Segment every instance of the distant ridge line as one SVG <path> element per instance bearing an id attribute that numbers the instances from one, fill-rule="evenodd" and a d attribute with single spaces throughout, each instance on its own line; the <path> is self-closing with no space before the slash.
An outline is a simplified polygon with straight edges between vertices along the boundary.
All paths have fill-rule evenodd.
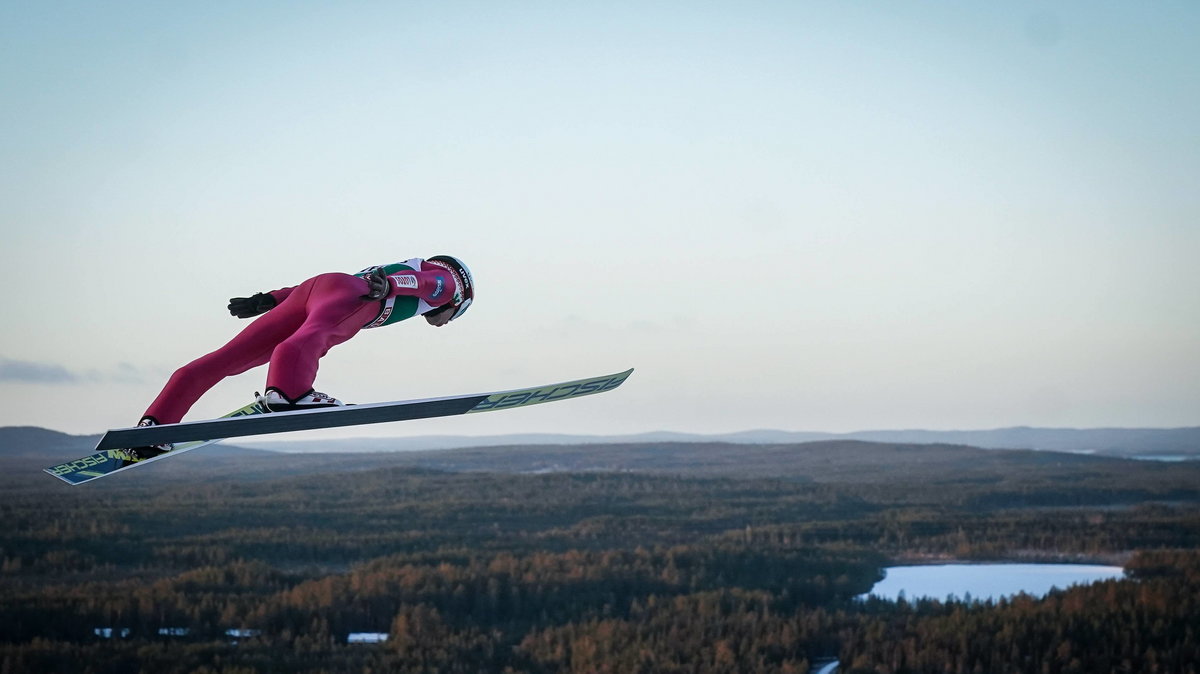
<path id="1" fill-rule="evenodd" d="M 664 431 L 617 435 L 555 434 L 548 433 L 471 436 L 438 435 L 388 438 L 369 438 L 275 442 L 242 442 L 246 446 L 283 451 L 413 451 L 520 445 L 571 445 L 679 442 L 690 443 L 787 444 L 833 440 L 849 440 L 909 444 L 942 444 L 965 445 L 988 449 L 1018 449 L 1093 453 L 1115 455 L 1162 454 L 1200 455 L 1200 427 L 1166 428 L 1107 428 L 1091 429 L 1019 427 L 973 431 L 882 430 L 835 433 L 804 431 L 752 430 L 721 434 L 696 434 Z"/>

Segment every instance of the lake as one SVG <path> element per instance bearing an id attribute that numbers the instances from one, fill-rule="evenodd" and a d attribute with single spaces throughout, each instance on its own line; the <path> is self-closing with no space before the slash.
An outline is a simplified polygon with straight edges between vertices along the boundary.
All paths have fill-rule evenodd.
<path id="1" fill-rule="evenodd" d="M 895 600 L 902 591 L 909 601 L 921 597 L 945 600 L 949 594 L 961 600 L 967 595 L 976 600 L 997 599 L 1023 592 L 1036 597 L 1046 596 L 1052 588 L 1064 589 L 1072 585 L 1087 584 L 1103 580 L 1124 578 L 1123 568 L 1114 566 L 1067 564 L 954 564 L 886 567 L 887 577 L 875 585 L 867 595 L 874 595 L 884 599 Z"/>

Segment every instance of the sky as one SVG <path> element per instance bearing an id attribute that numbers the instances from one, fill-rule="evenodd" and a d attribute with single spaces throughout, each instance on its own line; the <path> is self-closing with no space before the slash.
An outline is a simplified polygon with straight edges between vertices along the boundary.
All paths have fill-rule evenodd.
<path id="1" fill-rule="evenodd" d="M 0 426 L 30 425 L 81 435 L 134 424 L 176 367 L 225 343 L 245 324 L 226 312 L 227 299 L 298 283 L 316 274 L 439 254 L 458 255 L 473 269 L 479 292 L 469 314 L 440 330 L 416 320 L 362 333 L 323 358 L 316 388 L 351 403 L 412 399 L 520 388 L 637 368 L 623 388 L 601 396 L 504 412 L 324 432 L 328 437 L 519 433 L 730 432 L 744 430 L 984 429 L 1019 425 L 1067 427 L 1171 427 L 1200 425 L 1200 274 L 1200 5 L 1193 2 L 369 2 L 0 2 L 0 264 L 7 290 L 0 298 Z M 221 382 L 192 408 L 189 420 L 217 416 L 240 406 L 264 385 L 265 367 Z"/>

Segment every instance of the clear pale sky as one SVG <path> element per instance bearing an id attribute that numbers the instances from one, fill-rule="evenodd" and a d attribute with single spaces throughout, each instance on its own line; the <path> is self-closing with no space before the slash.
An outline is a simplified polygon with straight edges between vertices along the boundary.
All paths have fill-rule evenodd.
<path id="1" fill-rule="evenodd" d="M 0 425 L 38 425 L 76 434 L 132 425 L 175 367 L 224 343 L 244 324 L 226 313 L 227 298 L 294 284 L 314 274 L 442 253 L 463 257 L 475 272 L 479 294 L 470 314 L 440 331 L 416 320 L 361 334 L 323 360 L 317 388 L 351 402 L 420 398 L 530 386 L 637 367 L 624 389 L 604 396 L 501 413 L 339 431 L 336 435 L 486 434 L 512 432 L 622 433 L 661 430 L 713 433 L 759 428 L 836 431 L 887 428 L 969 429 L 1008 426 L 1187 426 L 1200 424 L 1200 6 L 1194 2 L 19 2 L 0 0 L 0 265 L 7 290 L 0 299 Z M 189 418 L 219 415 L 248 401 L 266 375 L 262 368 L 225 382 L 200 401 Z"/>

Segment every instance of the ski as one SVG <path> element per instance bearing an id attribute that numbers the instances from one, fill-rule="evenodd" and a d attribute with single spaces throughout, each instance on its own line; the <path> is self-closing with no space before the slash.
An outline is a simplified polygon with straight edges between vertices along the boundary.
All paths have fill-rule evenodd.
<path id="1" fill-rule="evenodd" d="M 524 389 L 419 400 L 376 403 L 287 412 L 268 413 L 256 402 L 217 419 L 110 430 L 99 441 L 92 455 L 43 470 L 71 484 L 78 484 L 230 438 L 448 416 L 514 408 L 580 397 L 610 391 L 621 385 L 634 371 L 630 369 L 620 373 Z M 174 443 L 175 449 L 159 456 L 139 461 L 133 459 L 125 448 Z"/>

